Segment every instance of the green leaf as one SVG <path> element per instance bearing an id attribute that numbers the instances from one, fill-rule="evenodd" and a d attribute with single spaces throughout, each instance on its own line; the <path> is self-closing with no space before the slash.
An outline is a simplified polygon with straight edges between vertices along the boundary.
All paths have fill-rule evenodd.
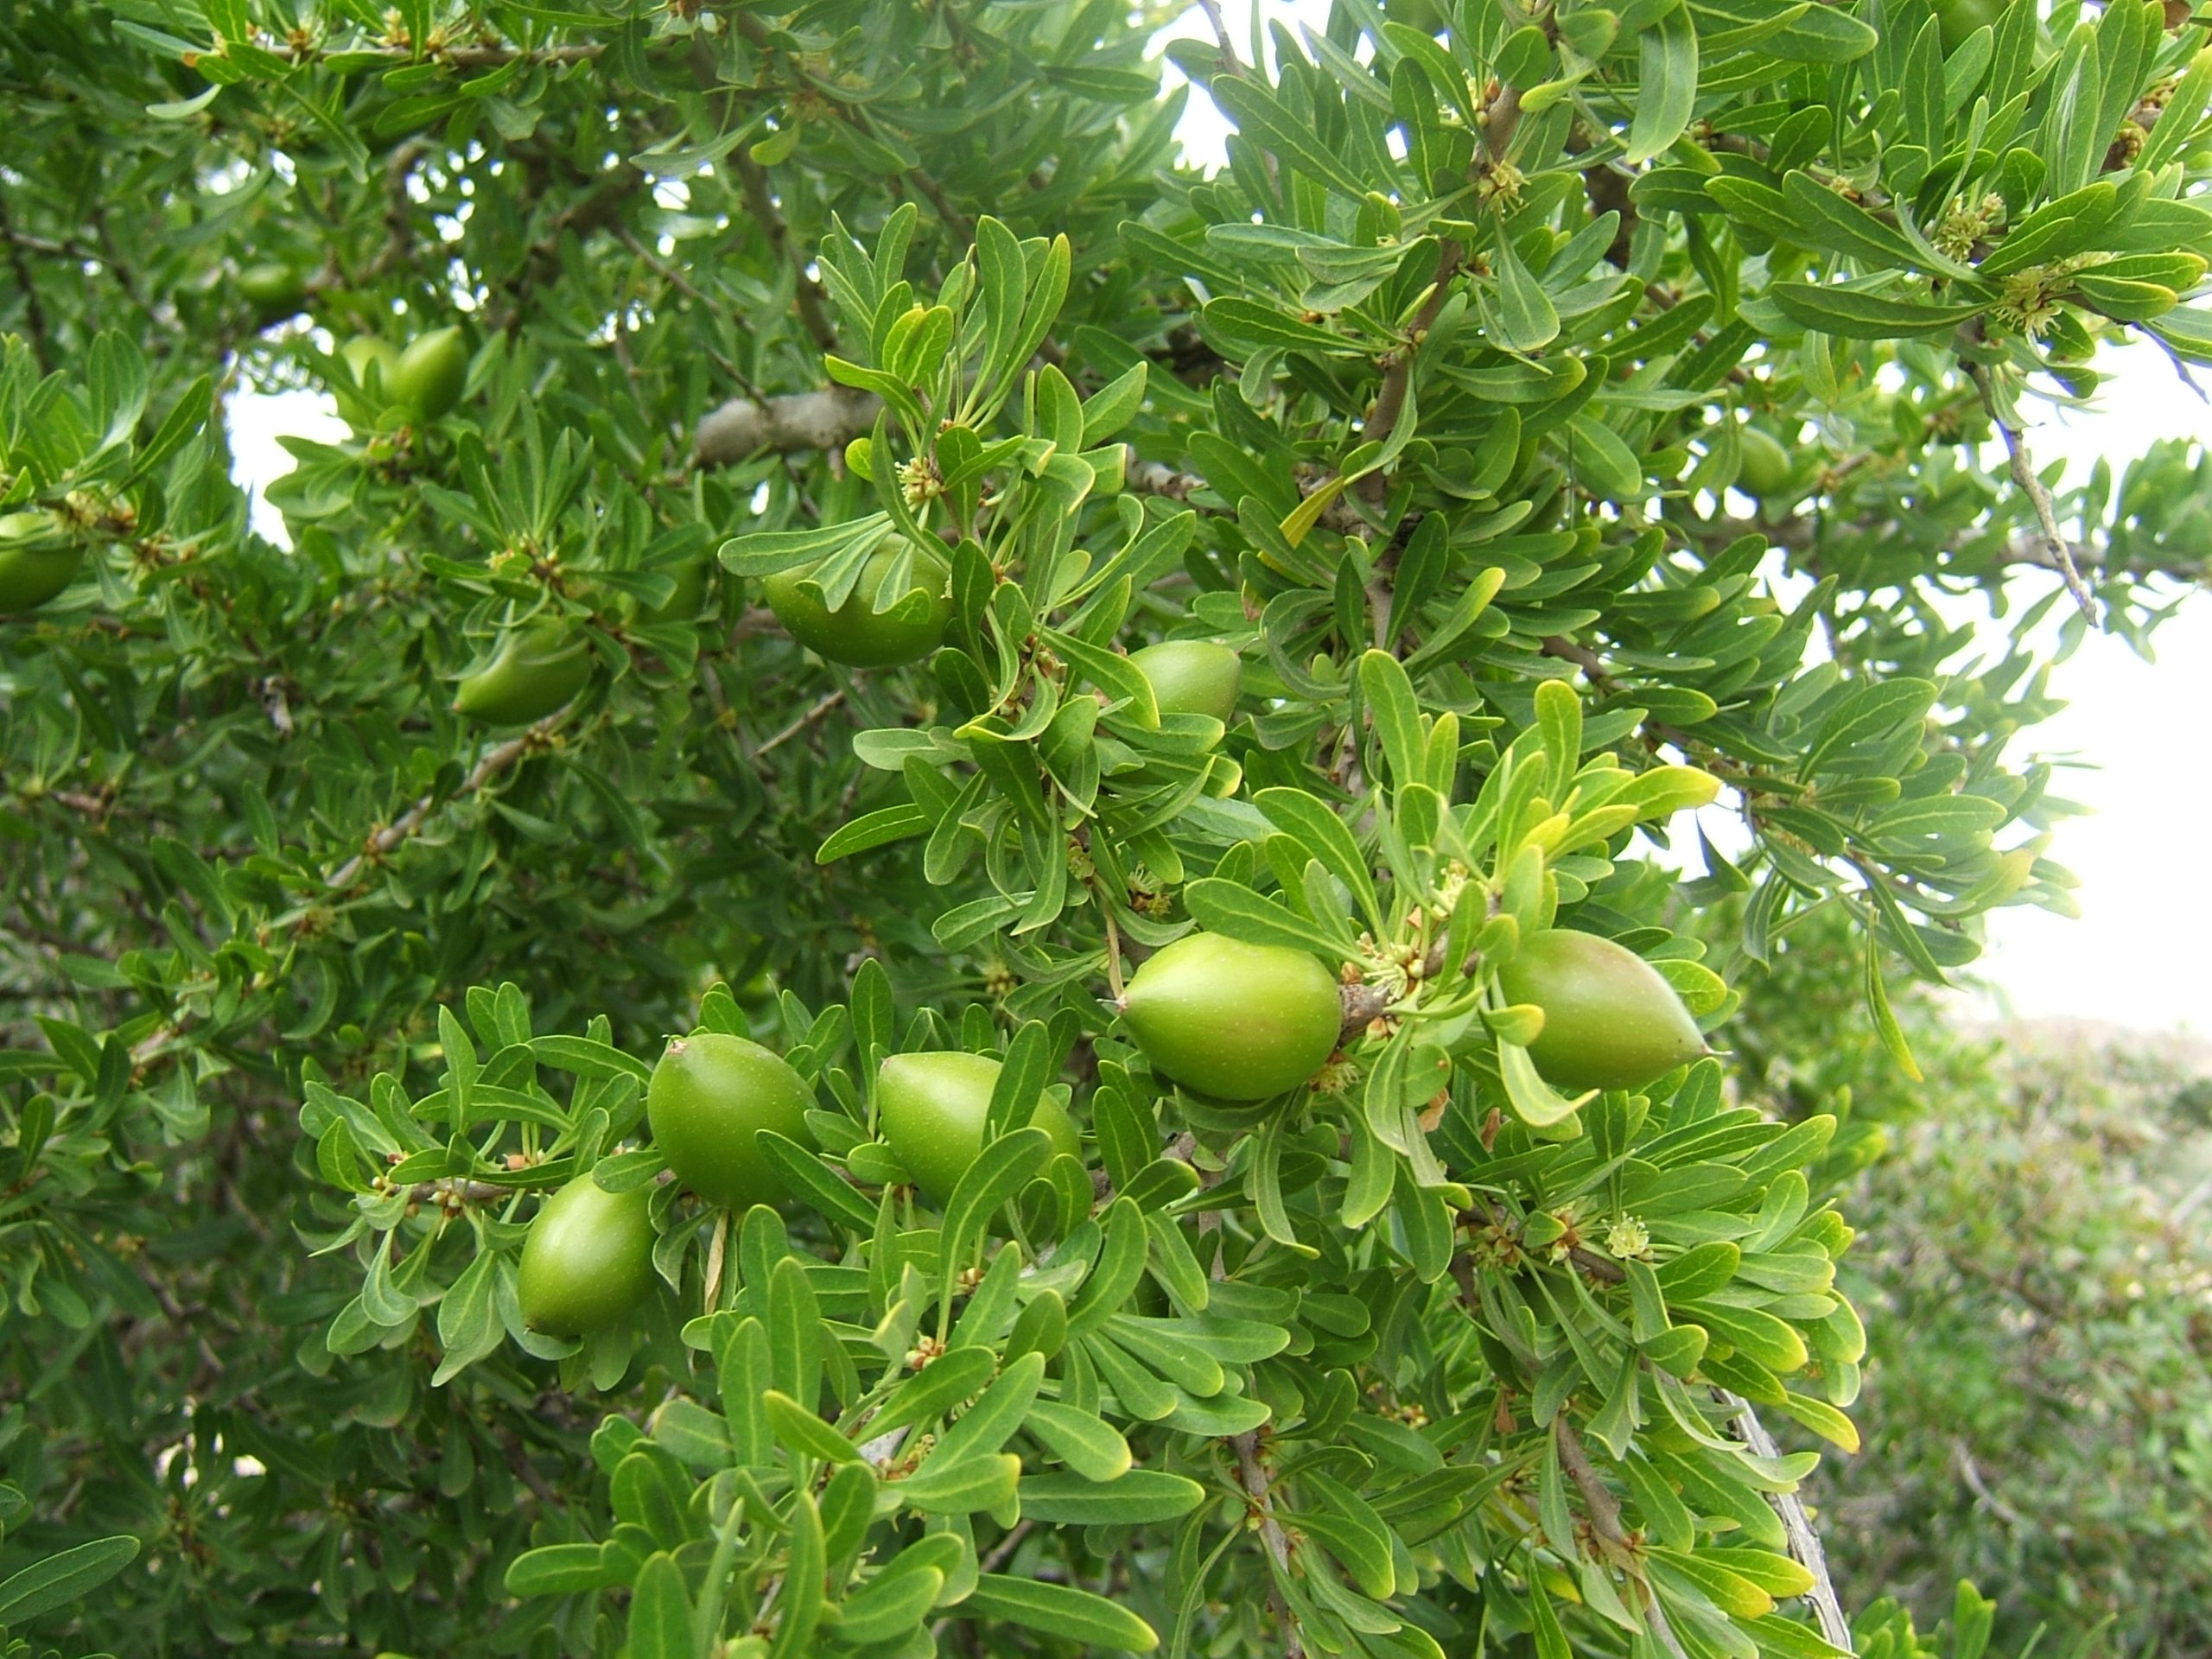
<path id="1" fill-rule="evenodd" d="M 522 1598 L 580 1593 L 606 1587 L 611 1581 L 601 1546 L 591 1542 L 549 1545 L 527 1551 L 510 1564 L 503 1583 L 509 1594 Z"/>
<path id="2" fill-rule="evenodd" d="M 1116 1651 L 1148 1653 L 1159 1647 L 1159 1635 L 1148 1624 L 1112 1600 L 1071 1586 L 988 1573 L 981 1574 L 964 1606 L 993 1619 L 1050 1632 L 1058 1638 Z"/>
<path id="3" fill-rule="evenodd" d="M 1019 1458 L 1009 1453 L 994 1453 L 951 1462 L 886 1484 L 883 1490 L 888 1499 L 927 1514 L 963 1515 L 982 1510 L 997 1510 L 1015 1497 L 1021 1465 Z"/>
<path id="4" fill-rule="evenodd" d="M 1699 85 L 1698 35 L 1686 5 L 1674 5 L 1643 31 L 1639 38 L 1640 72 L 1630 126 L 1622 159 L 1632 165 L 1644 163 L 1673 144 L 1687 129 L 1695 105 Z"/>
<path id="5" fill-rule="evenodd" d="M 834 1465 L 858 1462 L 860 1454 L 847 1438 L 817 1415 L 775 1389 L 769 1389 L 761 1398 L 773 1431 L 787 1449 L 795 1455 L 811 1457 Z"/>
<path id="6" fill-rule="evenodd" d="M 823 842 L 815 855 L 817 864 L 829 864 L 841 858 L 924 834 L 934 828 L 936 820 L 920 806 L 906 803 L 867 813 L 848 822 Z"/>
<path id="7" fill-rule="evenodd" d="M 1884 340 L 1937 334 L 1952 328 L 1986 308 L 1980 302 L 1936 303 L 1904 297 L 1891 286 L 1887 292 L 1835 285 L 1785 282 L 1774 284 L 1769 291 L 1786 315 L 1808 327 L 1851 339 Z"/>
<path id="8" fill-rule="evenodd" d="M 1022 1478 L 1018 1490 L 1023 1516 L 1047 1525 L 1140 1525 L 1174 1520 L 1192 1511 L 1205 1499 L 1205 1488 L 1185 1477 L 1154 1470 L 1134 1469 L 1115 1480 L 1100 1484 L 1075 1472 L 1050 1473 Z"/>
<path id="9" fill-rule="evenodd" d="M 1541 286 L 1522 262 L 1501 219 L 1491 249 L 1491 261 L 1497 283 L 1497 301 L 1494 314 L 1496 338 L 1505 349 L 1518 352 L 1536 352 L 1559 336 L 1560 324 L 1557 310 Z"/>
<path id="10" fill-rule="evenodd" d="M 794 1196 L 801 1198 L 821 1216 L 864 1234 L 874 1231 L 877 1207 L 850 1183 L 840 1178 L 815 1154 L 775 1130 L 763 1129 L 756 1133 L 756 1143 L 763 1156 L 773 1165 Z"/>
<path id="11" fill-rule="evenodd" d="M 137 1556 L 141 1547 L 137 1537 L 116 1534 L 57 1553 L 18 1571 L 0 1584 L 0 1626 L 18 1627 L 48 1611 L 76 1601 L 120 1572 Z"/>
<path id="12" fill-rule="evenodd" d="M 1052 1402 L 1039 1400 L 1030 1403 L 1026 1427 L 1076 1473 L 1090 1482 L 1113 1482 L 1129 1471 L 1134 1459 L 1127 1441 L 1120 1433 L 1094 1414 Z"/>
<path id="13" fill-rule="evenodd" d="M 1357 954 L 1357 942 L 1347 936 L 1334 934 L 1271 897 L 1223 878 L 1208 877 L 1192 883 L 1184 891 L 1185 902 L 1192 917 L 1205 928 L 1249 944 L 1281 945 L 1309 952 L 1326 962 L 1342 962 Z"/>
<path id="14" fill-rule="evenodd" d="M 1250 77 L 1224 74 L 1208 86 L 1211 95 L 1242 132 L 1289 166 L 1357 202 L 1372 188 L 1319 141 L 1310 124 L 1290 114 L 1262 81 Z"/>
<path id="15" fill-rule="evenodd" d="M 775 1633 L 769 1648 L 770 1659 L 797 1659 L 813 1652 L 813 1637 L 824 1612 L 825 1546 L 820 1516 L 811 1492 L 802 1491 L 795 1494 L 786 1514 L 788 1524 L 788 1550 Z"/>

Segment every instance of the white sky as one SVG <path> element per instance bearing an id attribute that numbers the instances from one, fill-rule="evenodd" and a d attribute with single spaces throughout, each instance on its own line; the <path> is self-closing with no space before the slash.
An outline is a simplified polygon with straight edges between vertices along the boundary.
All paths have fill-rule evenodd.
<path id="1" fill-rule="evenodd" d="M 2075 1017 L 2212 1035 L 2212 980 L 2202 942 L 2212 938 L 2212 881 L 2190 875 L 2174 836 L 2212 824 L 2212 769 L 2173 737 L 2176 728 L 2195 735 L 2212 717 L 2212 604 L 2198 593 L 2155 636 L 2158 665 L 2145 664 L 2122 640 L 2094 634 L 2053 674 L 2054 689 L 2070 706 L 2031 734 L 2021 752 L 2069 758 L 2088 769 L 2063 772 L 2053 792 L 2094 807 L 2096 814 L 2062 823 L 2050 855 L 2080 877 L 2078 921 L 2024 907 L 1999 912 L 1989 922 L 1991 948 L 1980 964 L 1992 1010 L 2029 1017 Z M 2108 374 L 2094 412 L 2046 410 L 2028 442 L 2039 462 L 2063 455 L 2078 477 L 2101 453 L 2120 461 L 2139 454 L 2154 438 L 2185 435 L 2212 442 L 2212 409 L 2178 379 L 2161 352 L 2145 341 L 2100 361 Z M 302 391 L 265 397 L 242 391 L 231 408 L 238 476 L 257 488 L 256 524 L 281 536 L 281 522 L 258 499 L 258 490 L 289 468 L 290 458 L 274 441 L 283 432 L 334 441 L 346 432 L 326 397 Z M 1179 131 L 1187 155 L 1201 165 L 1220 164 L 1227 124 L 1204 94 L 1194 94 Z M 1319 27 L 1326 0 L 1267 4 L 1268 19 Z M 1223 8 L 1240 53 L 1248 56 L 1252 0 L 1225 0 Z M 1159 38 L 1211 37 L 1197 10 Z"/>

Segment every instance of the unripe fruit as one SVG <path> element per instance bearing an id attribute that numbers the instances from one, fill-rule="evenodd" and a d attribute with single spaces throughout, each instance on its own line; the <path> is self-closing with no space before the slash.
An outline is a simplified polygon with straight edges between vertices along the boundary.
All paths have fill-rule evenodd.
<path id="1" fill-rule="evenodd" d="M 876 594 L 893 561 L 907 545 L 901 537 L 888 537 L 868 557 L 852 591 L 835 612 L 827 607 L 817 593 L 801 587 L 816 567 L 809 566 L 767 576 L 763 584 L 765 599 L 791 637 L 828 660 L 855 667 L 887 668 L 915 661 L 937 648 L 950 613 L 945 569 L 926 552 L 917 550 L 912 565 L 914 584 L 888 612 L 875 612 Z"/>
<path id="2" fill-rule="evenodd" d="M 0 514 L 0 616 L 27 613 L 66 589 L 75 578 L 83 563 L 83 547 L 65 537 L 54 514 L 33 511 Z"/>
<path id="3" fill-rule="evenodd" d="M 702 557 L 689 561 L 674 570 L 675 587 L 667 601 L 659 607 L 638 608 L 637 620 L 648 625 L 689 621 L 696 617 L 708 588 L 709 575 L 709 561 Z"/>
<path id="4" fill-rule="evenodd" d="M 704 1032 L 672 1041 L 656 1066 L 648 1088 L 648 1112 L 654 1141 L 679 1181 L 710 1204 L 736 1211 L 788 1197 L 785 1184 L 758 1141 L 763 1129 L 779 1133 L 805 1147 L 813 1143 L 804 1114 L 816 1103 L 806 1081 L 778 1055 L 760 1045 L 734 1035 Z"/>
<path id="5" fill-rule="evenodd" d="M 1228 725 L 1234 718 L 1241 675 L 1241 662 L 1236 652 L 1217 642 L 1173 639 L 1147 646 L 1130 654 L 1129 661 L 1141 671 L 1152 686 L 1160 714 L 1192 714 L 1210 716 Z"/>
<path id="6" fill-rule="evenodd" d="M 1500 973 L 1500 986 L 1510 1002 L 1534 1005 L 1544 1010 L 1544 1027 L 1529 1051 L 1539 1073 L 1559 1088 L 1637 1089 L 1707 1053 L 1706 1044 L 1691 1014 L 1670 984 L 1645 960 L 1611 940 L 1568 929 L 1553 929 L 1529 935 Z"/>
<path id="7" fill-rule="evenodd" d="M 1327 1061 L 1338 1044 L 1343 1018 L 1337 982 L 1318 960 L 1304 951 L 1281 946 L 1252 944 L 1213 933 L 1198 932 L 1179 938 L 1147 960 L 1128 987 L 1122 1006 L 1129 1031 L 1154 1068 L 1187 1088 L 1226 1102 L 1262 1100 L 1306 1082 Z"/>
<path id="8" fill-rule="evenodd" d="M 877 1099 L 881 1137 L 929 1201 L 940 1207 L 949 1201 L 961 1177 L 981 1154 L 990 1101 L 1002 1064 L 991 1057 L 961 1052 L 934 1052 L 897 1055 L 886 1058 L 880 1071 Z M 1080 1143 L 1074 1126 L 1065 1109 L 1052 1096 L 1041 1093 L 1027 1124 L 1046 1132 L 1053 1152 L 1080 1157 Z"/>
<path id="9" fill-rule="evenodd" d="M 1790 454 L 1777 438 L 1762 428 L 1746 425 L 1739 433 L 1739 463 L 1736 485 L 1745 493 L 1762 499 L 1779 494 L 1789 487 L 1795 469 Z"/>
<path id="10" fill-rule="evenodd" d="M 236 279 L 236 289 L 264 321 L 271 321 L 293 315 L 299 309 L 308 292 L 305 276 L 296 268 L 278 262 L 262 262 L 244 268 Z"/>
<path id="11" fill-rule="evenodd" d="M 457 713 L 493 725 L 533 722 L 556 710 L 581 691 L 590 677 L 594 657 L 586 639 L 557 619 L 542 617 L 507 633 L 489 665 L 461 681 L 453 706 Z"/>
<path id="12" fill-rule="evenodd" d="M 1942 47 L 1947 54 L 1956 50 L 1967 38 L 1982 27 L 1996 27 L 2005 13 L 2003 0 L 1939 0 L 1936 9 Z"/>
<path id="13" fill-rule="evenodd" d="M 620 1193 L 607 1192 L 588 1174 L 570 1181 L 547 1200 L 531 1226 L 522 1255 L 517 1294 L 524 1321 L 532 1330 L 572 1338 L 612 1323 L 637 1304 L 650 1287 L 655 1235 L 648 1216 L 650 1186 Z"/>
<path id="14" fill-rule="evenodd" d="M 390 342 L 378 336 L 359 335 L 346 340 L 340 353 L 353 378 L 364 391 L 390 402 L 399 353 Z"/>
<path id="15" fill-rule="evenodd" d="M 459 401 L 467 378 L 469 353 L 459 327 L 447 327 L 417 337 L 401 353 L 385 383 L 392 403 L 405 406 L 418 422 L 436 421 Z"/>

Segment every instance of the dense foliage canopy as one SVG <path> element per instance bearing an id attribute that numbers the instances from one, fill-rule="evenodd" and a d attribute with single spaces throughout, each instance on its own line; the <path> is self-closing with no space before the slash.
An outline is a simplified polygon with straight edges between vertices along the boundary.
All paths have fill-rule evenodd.
<path id="1" fill-rule="evenodd" d="M 545 6 L 484 0 L 22 0 L 0 14 L 0 765 L 4 1503 L 0 1624 L 79 1651 L 719 1656 L 1173 1653 L 1820 1656 L 1852 1643 L 1797 1491 L 1823 1441 L 1849 1449 L 1866 1338 L 1835 1277 L 1853 1233 L 1830 1198 L 1844 1156 L 1818 1065 L 1730 987 L 1740 969 L 1815 951 L 1898 1068 L 1915 1064 L 1885 984 L 1964 967 L 1993 906 L 2066 903 L 2047 772 L 2017 739 L 2050 709 L 2037 624 L 2146 632 L 2202 569 L 2208 463 L 2176 442 L 2056 495 L 2031 453 L 2039 410 L 2094 390 L 2100 343 L 2127 334 L 2206 360 L 2212 53 L 2158 2 L 1335 3 L 1324 29 L 1172 45 L 1195 89 L 1166 93 L 1147 43 L 1173 12 L 1101 0 Z M 230 464 L 232 417 L 285 388 L 324 391 L 348 426 L 270 487 L 290 545 L 256 531 Z M 1227 168 L 1202 177 L 1173 148 L 1188 97 L 1233 122 Z M 1731 1089 L 1734 1051 L 1804 1091 L 1772 1116 Z M 1863 1621 L 1866 1652 L 1923 1650 L 1886 1605 Z M 1963 1595 L 1951 1652 L 1976 1659 L 1989 1611 Z"/>

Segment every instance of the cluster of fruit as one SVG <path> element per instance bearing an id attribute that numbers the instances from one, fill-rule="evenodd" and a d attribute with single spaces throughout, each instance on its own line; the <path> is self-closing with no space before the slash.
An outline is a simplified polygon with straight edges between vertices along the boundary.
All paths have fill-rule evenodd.
<path id="1" fill-rule="evenodd" d="M 1344 1019 L 1338 981 L 1309 953 L 1197 931 L 1165 946 L 1141 964 L 1121 1007 L 1128 1033 L 1157 1074 L 1190 1093 L 1224 1103 L 1259 1103 L 1308 1084 L 1338 1051 Z M 1529 937 L 1499 975 L 1502 995 L 1543 1014 L 1530 1054 L 1547 1080 L 1570 1089 L 1637 1089 L 1706 1052 L 1696 1023 L 1671 986 L 1643 959 L 1607 938 L 1556 928 Z M 767 1131 L 812 1146 L 806 1114 L 817 1103 L 808 1082 L 770 1049 L 736 1035 L 701 1031 L 671 1043 L 647 1085 L 647 1115 L 654 1142 L 673 1178 L 706 1203 L 735 1211 L 792 1197 L 759 1140 Z M 649 1217 L 650 1186 L 609 1192 L 587 1173 L 548 1198 L 527 1235 L 518 1279 L 520 1309 L 532 1329 L 576 1337 L 621 1319 L 650 1292 L 655 1232 Z M 876 1120 L 883 1146 L 925 1200 L 942 1208 L 983 1148 L 988 1112 L 1002 1066 L 999 1059 L 963 1051 L 898 1054 L 883 1060 L 876 1081 Z M 1027 1119 L 1058 1153 L 1082 1158 L 1078 1131 L 1064 1104 L 1045 1091 Z"/>
<path id="2" fill-rule="evenodd" d="M 380 410 L 399 411 L 417 425 L 438 420 L 456 405 L 466 385 L 470 354 L 461 328 L 448 325 L 424 333 L 401 347 L 378 336 L 359 335 L 346 341 L 340 353 L 360 392 Z M 62 511 L 42 507 L 0 513 L 0 617 L 25 613 L 61 594 L 75 581 L 84 563 L 87 538 Z M 288 266 L 256 265 L 239 274 L 238 289 L 264 321 L 295 311 L 308 291 L 304 279 Z M 537 677 L 544 670 L 510 667 L 504 683 Z M 580 639 L 576 687 L 589 669 Z M 575 690 L 575 687 L 540 711 L 550 712 Z M 484 718 L 537 718 L 486 715 Z"/>

